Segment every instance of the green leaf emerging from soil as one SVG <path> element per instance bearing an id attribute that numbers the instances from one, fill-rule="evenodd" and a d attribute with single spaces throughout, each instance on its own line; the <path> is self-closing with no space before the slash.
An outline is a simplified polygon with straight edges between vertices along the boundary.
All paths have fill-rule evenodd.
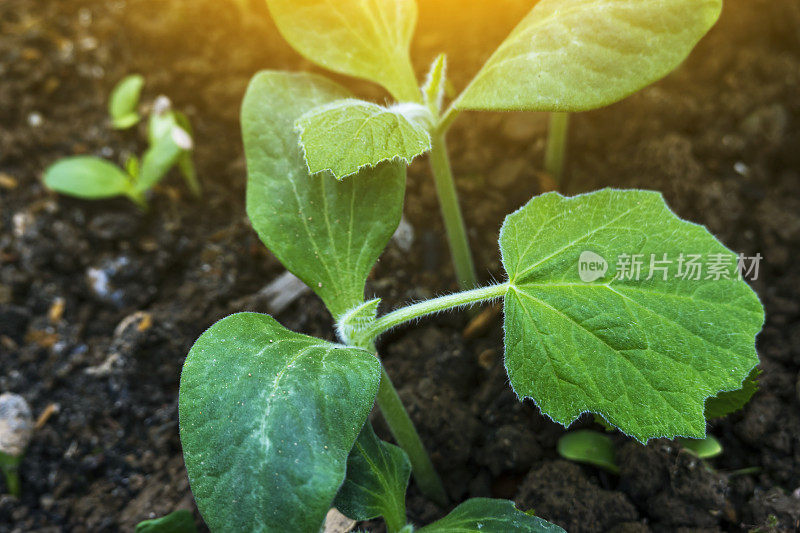
<path id="1" fill-rule="evenodd" d="M 426 107 L 415 103 L 398 104 L 388 108 L 357 99 L 345 99 L 317 107 L 304 114 L 296 123 L 309 171 L 313 174 L 328 170 L 339 180 L 355 174 L 365 167 L 372 167 L 384 161 L 395 160 L 408 165 L 415 157 L 431 150 L 431 139 L 428 130 L 431 124 L 431 115 Z"/>
<path id="2" fill-rule="evenodd" d="M 758 361 L 754 340 L 764 321 L 763 309 L 754 291 L 736 275 L 737 258 L 703 227 L 682 220 L 669 210 L 661 195 L 653 192 L 605 190 L 568 199 L 552 192 L 536 198 L 507 218 L 501 231 L 500 245 L 510 285 L 505 299 L 506 365 L 512 386 L 520 398 L 531 397 L 545 414 L 566 427 L 585 411 L 597 413 L 624 432 L 643 442 L 655 437 L 705 437 L 704 401 L 722 391 L 738 390 Z M 726 279 L 706 279 L 712 269 L 708 264 L 700 279 L 681 277 L 680 255 L 698 254 L 707 263 L 720 263 Z M 664 260 L 665 253 L 670 265 L 650 262 Z M 635 277 L 637 260 L 643 264 Z"/>
<path id="3" fill-rule="evenodd" d="M 416 0 L 338 0 L 334 2 L 322 0 L 266 0 L 280 33 L 296 50 L 312 62 L 337 72 L 362 78 L 381 84 L 399 101 L 419 101 L 419 96 L 409 55 L 409 47 L 416 23 L 417 9 Z"/>
<path id="4" fill-rule="evenodd" d="M 47 187 L 57 192 L 75 197 L 87 199 L 99 199 L 134 194 L 133 186 L 130 177 L 121 169 L 115 165 L 100 158 L 89 156 L 78 156 L 64 159 L 57 162 L 48 168 L 44 175 L 44 182 Z"/>
<path id="5" fill-rule="evenodd" d="M 197 531 L 193 516 L 191 512 L 187 510 L 179 510 L 157 519 L 147 520 L 139 523 L 135 529 L 135 533 L 196 533 Z"/>
<path id="6" fill-rule="evenodd" d="M 109 99 L 109 113 L 112 120 L 112 124 L 115 129 L 126 129 L 131 127 L 138 123 L 140 119 L 137 109 L 142 89 L 144 85 L 144 78 L 140 75 L 130 75 L 119 82 L 113 89 Z"/>
<path id="7" fill-rule="evenodd" d="M 614 445 L 610 437 L 601 433 L 589 430 L 580 430 L 568 433 L 560 438 L 557 445 L 558 453 L 563 457 L 572 461 L 594 465 L 614 474 L 619 474 L 619 468 L 616 462 Z"/>
<path id="8" fill-rule="evenodd" d="M 717 20 L 722 8 L 722 0 L 541 0 L 498 49 L 471 83 L 456 104 L 461 109 L 559 111 L 579 111 L 597 108 L 620 100 L 667 75 L 681 63 Z"/>
<path id="9" fill-rule="evenodd" d="M 191 487 L 201 513 L 212 531 L 318 531 L 345 476 L 347 457 L 374 403 L 381 376 L 380 362 L 368 352 L 287 331 L 270 316 L 252 313 L 240 313 L 219 321 L 201 336 L 190 351 L 181 376 L 179 413 L 182 445 Z"/>
<path id="10" fill-rule="evenodd" d="M 349 518 L 360 521 L 368 520 L 382 516 L 386 522 L 390 532 L 397 532 L 404 526 L 406 518 L 405 509 L 405 495 L 411 471 L 411 465 L 405 452 L 397 446 L 379 440 L 370 423 L 366 422 L 347 461 L 347 476 L 334 502 L 334 506 Z"/>
<path id="11" fill-rule="evenodd" d="M 709 459 L 718 456 L 723 453 L 723 448 L 720 442 L 712 436 L 708 436 L 703 439 L 695 439 L 681 438 L 677 439 L 683 448 L 701 459 Z"/>
<path id="12" fill-rule="evenodd" d="M 327 173 L 310 176 L 294 128 L 297 119 L 312 108 L 349 97 L 346 90 L 320 76 L 279 72 L 262 72 L 254 77 L 246 94 L 242 111 L 242 125 L 248 169 L 247 210 L 254 227 L 265 244 L 289 270 L 305 282 L 319 295 L 336 318 L 362 303 L 367 275 L 399 224 L 405 188 L 405 167 L 399 163 L 384 163 L 374 168 L 369 168 L 342 182 Z"/>
<path id="13" fill-rule="evenodd" d="M 558 526 L 519 510 L 512 501 L 486 498 L 473 498 L 459 505 L 449 514 L 440 520 L 418 530 L 419 533 L 564 533 L 563 529 Z"/>

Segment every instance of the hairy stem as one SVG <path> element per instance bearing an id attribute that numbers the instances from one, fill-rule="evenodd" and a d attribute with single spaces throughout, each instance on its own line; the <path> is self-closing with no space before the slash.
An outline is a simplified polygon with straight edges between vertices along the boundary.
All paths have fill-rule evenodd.
<path id="1" fill-rule="evenodd" d="M 361 334 L 362 338 L 373 340 L 386 331 L 404 323 L 432 314 L 455 308 L 495 299 L 504 296 L 508 289 L 508 283 L 503 283 L 448 295 L 428 300 L 399 309 L 385 315 L 376 320 L 370 327 Z"/>
<path id="2" fill-rule="evenodd" d="M 562 179 L 564 170 L 567 146 L 567 141 L 569 126 L 569 113 L 554 112 L 550 114 L 550 120 L 548 138 L 548 142 L 545 157 L 545 169 L 558 183 Z"/>
<path id="3" fill-rule="evenodd" d="M 443 507 L 447 505 L 448 499 L 440 478 L 436 472 L 418 433 L 384 367 L 377 397 L 377 402 L 382 414 L 398 444 L 409 456 L 415 481 L 424 495 L 434 502 Z"/>
<path id="4" fill-rule="evenodd" d="M 430 161 L 444 221 L 454 265 L 459 285 L 465 289 L 471 289 L 477 285 L 477 278 L 465 226 L 458 199 L 443 131 L 435 131 L 433 135 Z"/>

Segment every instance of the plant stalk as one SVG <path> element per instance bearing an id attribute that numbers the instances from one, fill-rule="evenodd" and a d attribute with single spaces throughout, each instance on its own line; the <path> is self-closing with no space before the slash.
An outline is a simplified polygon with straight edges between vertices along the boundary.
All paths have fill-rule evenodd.
<path id="1" fill-rule="evenodd" d="M 477 278 L 462 213 L 459 204 L 446 144 L 444 131 L 439 130 L 432 133 L 432 148 L 430 156 L 430 161 L 443 217 L 455 270 L 459 285 L 462 289 L 471 289 L 477 286 Z"/>
<path id="2" fill-rule="evenodd" d="M 548 137 L 548 142 L 545 157 L 545 170 L 560 184 L 564 171 L 566 156 L 569 126 L 570 113 L 556 112 L 551 112 L 550 119 Z"/>
<path id="3" fill-rule="evenodd" d="M 385 369 L 382 366 L 382 373 L 380 385 L 377 397 L 377 402 L 382 414 L 398 444 L 408 455 L 412 466 L 412 471 L 416 482 L 423 494 L 438 505 L 443 507 L 447 505 L 448 499 L 440 478 L 436 472 L 418 433 Z"/>
<path id="4" fill-rule="evenodd" d="M 409 322 L 427 315 L 433 314 L 455 308 L 496 299 L 504 296 L 508 290 L 510 283 L 503 283 L 447 295 L 417 303 L 391 312 L 375 320 L 370 327 L 360 334 L 360 338 L 369 339 L 372 343 L 381 334 L 399 325 Z"/>
<path id="5" fill-rule="evenodd" d="M 6 455 L 0 459 L 0 468 L 4 475 L 7 489 L 9 494 L 17 498 L 21 497 L 21 492 L 18 468 L 20 460 Z"/>

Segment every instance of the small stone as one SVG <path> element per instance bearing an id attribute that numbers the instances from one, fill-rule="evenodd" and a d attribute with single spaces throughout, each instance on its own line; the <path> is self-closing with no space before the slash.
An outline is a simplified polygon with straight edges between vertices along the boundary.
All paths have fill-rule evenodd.
<path id="1" fill-rule="evenodd" d="M 28 124 L 32 127 L 40 127 L 43 122 L 43 118 L 41 114 L 37 112 L 33 112 L 28 115 L 27 121 L 28 119 Z"/>
<path id="2" fill-rule="evenodd" d="M 5 393 L 0 396 L 0 452 L 18 458 L 22 457 L 33 435 L 34 422 L 31 409 L 23 397 L 10 393 Z"/>
<path id="3" fill-rule="evenodd" d="M 347 533 L 353 530 L 356 525 L 356 521 L 349 518 L 344 515 L 335 508 L 331 508 L 327 514 L 325 522 L 324 533 Z"/>
<path id="4" fill-rule="evenodd" d="M 403 216 L 392 238 L 401 250 L 406 253 L 410 252 L 415 239 L 415 234 L 413 226 L 408 222 L 404 215 Z"/>

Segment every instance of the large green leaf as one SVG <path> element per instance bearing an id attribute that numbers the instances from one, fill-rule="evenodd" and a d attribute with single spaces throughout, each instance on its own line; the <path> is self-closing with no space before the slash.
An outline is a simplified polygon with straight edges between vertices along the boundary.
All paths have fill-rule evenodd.
<path id="1" fill-rule="evenodd" d="M 112 124 L 115 129 L 127 129 L 139 122 L 140 116 L 137 110 L 142 89 L 144 85 L 144 78 L 140 75 L 129 75 L 119 82 L 112 91 L 109 100 L 108 109 L 112 120 Z"/>
<path id="2" fill-rule="evenodd" d="M 410 42 L 416 25 L 417 9 L 416 0 L 278 0 L 267 0 L 270 11 L 283 37 L 300 53 L 312 62 L 337 72 L 370 80 L 382 85 L 399 101 L 419 102 L 420 97 L 409 55 Z"/>
<path id="3" fill-rule="evenodd" d="M 411 466 L 408 456 L 401 448 L 379 440 L 370 423 L 366 422 L 348 458 L 346 479 L 335 499 L 334 506 L 349 518 L 359 521 L 364 521 L 383 516 L 390 533 L 399 531 L 406 522 L 405 495 L 411 471 Z"/>
<path id="4" fill-rule="evenodd" d="M 240 313 L 219 321 L 203 334 L 191 349 L 181 376 L 179 413 L 182 445 L 191 487 L 199 509 L 212 531 L 317 532 L 345 476 L 347 457 L 374 403 L 381 377 L 380 363 L 371 353 L 287 331 L 270 316 L 252 313 Z"/>
<path id="5" fill-rule="evenodd" d="M 586 411 L 595 412 L 641 442 L 654 437 L 688 436 L 702 439 L 706 431 L 704 400 L 722 391 L 737 390 L 758 362 L 754 339 L 764 321 L 763 309 L 754 291 L 736 275 L 737 258 L 703 227 L 682 220 L 669 210 L 661 195 L 656 192 L 605 190 L 568 199 L 552 192 L 536 198 L 505 220 L 499 241 L 510 285 L 505 299 L 506 365 L 512 386 L 520 397 L 531 397 L 548 416 L 566 426 Z M 699 280 L 688 266 L 696 253 L 703 268 Z M 717 263 L 729 279 L 706 279 Z M 639 276 L 628 266 L 642 262 Z"/>
<path id="6" fill-rule="evenodd" d="M 563 529 L 556 525 L 524 512 L 517 509 L 513 501 L 485 498 L 473 498 L 457 506 L 450 514 L 434 523 L 419 529 L 417 533 L 564 533 Z"/>
<path id="7" fill-rule="evenodd" d="M 341 179 L 355 174 L 364 167 L 374 166 L 381 162 L 395 160 L 408 165 L 415 157 L 431 150 L 431 138 L 428 132 L 432 121 L 431 114 L 425 106 L 412 103 L 397 104 L 388 108 L 358 99 L 344 99 L 320 106 L 309 111 L 298 120 L 297 125 L 307 164 L 310 172 L 331 171 L 336 178 Z"/>
<path id="8" fill-rule="evenodd" d="M 722 9 L 722 0 L 541 0 L 498 49 L 456 103 L 459 109 L 562 111 L 579 111 L 593 109 L 616 102 L 667 75 L 685 59 L 700 39 L 715 23 Z"/>
<path id="9" fill-rule="evenodd" d="M 248 169 L 247 210 L 252 223 L 262 240 L 284 265 L 313 289 L 324 301 L 334 316 L 338 317 L 362 302 L 366 277 L 396 229 L 401 216 L 405 186 L 405 166 L 396 162 L 382 164 L 375 168 L 368 168 L 341 183 L 328 173 L 310 176 L 294 128 L 295 121 L 310 109 L 349 96 L 345 90 L 324 78 L 309 74 L 294 74 L 282 72 L 262 72 L 254 77 L 245 97 L 242 113 L 242 125 Z"/>
<path id="10" fill-rule="evenodd" d="M 46 170 L 44 176 L 44 182 L 47 187 L 59 193 L 86 199 L 98 199 L 133 194 L 133 187 L 130 177 L 121 169 L 115 165 L 100 158 L 89 156 L 77 156 L 60 160 Z"/>

